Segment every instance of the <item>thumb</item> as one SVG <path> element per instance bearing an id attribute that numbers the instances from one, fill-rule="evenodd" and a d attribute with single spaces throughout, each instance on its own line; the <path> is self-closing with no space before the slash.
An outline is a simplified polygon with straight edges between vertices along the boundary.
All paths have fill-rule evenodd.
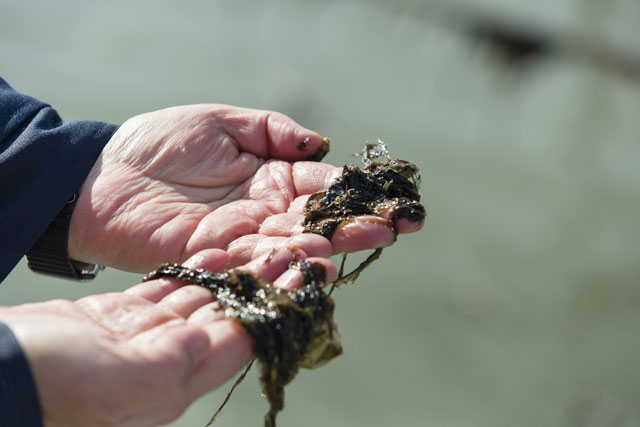
<path id="1" fill-rule="evenodd" d="M 224 130 L 237 142 L 242 150 L 266 159 L 272 158 L 289 161 L 306 160 L 320 160 L 329 150 L 329 140 L 323 138 L 317 133 L 303 127 L 287 116 L 276 112 L 261 110 L 255 110 L 236 107 L 224 107 L 225 111 L 223 123 Z"/>

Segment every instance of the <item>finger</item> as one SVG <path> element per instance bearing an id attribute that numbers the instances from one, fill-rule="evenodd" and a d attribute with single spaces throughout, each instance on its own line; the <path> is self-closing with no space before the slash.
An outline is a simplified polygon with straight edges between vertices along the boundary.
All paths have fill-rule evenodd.
<path id="1" fill-rule="evenodd" d="M 291 236 L 301 234 L 304 230 L 303 221 L 304 223 L 304 217 L 302 214 L 294 212 L 288 212 L 286 213 L 278 214 L 268 217 L 263 221 L 258 230 L 258 234 L 269 236 Z"/>
<path id="2" fill-rule="evenodd" d="M 210 290 L 200 286 L 194 285 L 187 285 L 189 286 L 184 286 L 172 292 L 160 300 L 157 304 L 158 306 L 172 311 L 183 318 L 187 318 L 198 308 L 213 301 L 214 299 L 214 295 Z"/>
<path id="3" fill-rule="evenodd" d="M 162 309 L 145 299 L 122 293 L 111 293 L 90 296 L 79 299 L 75 303 L 91 320 L 108 331 L 114 336 L 122 338 L 129 338 L 160 325 L 173 321 L 182 320 L 178 315 L 171 311 Z"/>
<path id="4" fill-rule="evenodd" d="M 185 249 L 185 253 L 195 253 L 210 247 L 224 248 L 239 237 L 256 233 L 261 223 L 272 213 L 267 202 L 260 200 L 240 200 L 228 203 L 216 209 L 201 220 L 187 244 Z"/>
<path id="5" fill-rule="evenodd" d="M 302 216 L 305 211 L 305 206 L 308 200 L 310 195 L 303 195 L 297 197 L 291 202 L 287 211 L 287 213 L 294 213 Z"/>
<path id="6" fill-rule="evenodd" d="M 342 173 L 342 168 L 338 168 L 334 166 L 323 163 L 313 162 L 297 162 L 292 165 L 292 175 L 297 196 L 304 195 L 309 195 L 327 189 L 333 181 L 337 179 Z"/>
<path id="7" fill-rule="evenodd" d="M 266 253 L 242 266 L 237 268 L 237 270 L 245 271 L 261 277 L 268 282 L 272 282 L 276 279 L 288 269 L 290 263 L 295 259 L 305 259 L 308 257 L 306 253 L 298 248 L 294 247 L 288 248 L 273 249 L 270 253 Z"/>
<path id="8" fill-rule="evenodd" d="M 304 212 L 304 206 L 308 197 L 306 196 L 300 196 L 291 205 L 288 213 L 273 215 L 264 220 L 258 231 L 259 234 L 270 236 L 291 236 L 303 233 L 305 216 L 299 212 Z M 424 225 L 424 220 L 416 221 L 411 221 L 405 218 L 396 219 L 395 227 L 398 234 L 406 234 L 419 231 Z"/>
<path id="9" fill-rule="evenodd" d="M 300 270 L 291 268 L 287 270 L 272 282 L 276 287 L 289 290 L 300 287 L 303 282 L 303 274 Z M 330 283 L 336 280 L 338 276 L 337 270 L 333 262 L 325 258 L 309 257 L 306 261 L 317 269 L 321 269 L 324 273 L 324 277 L 318 277 L 326 284 Z"/>
<path id="10" fill-rule="evenodd" d="M 331 244 L 327 239 L 321 236 L 309 233 L 299 234 L 290 237 L 276 236 L 266 236 L 259 234 L 254 234 L 243 236 L 230 243 L 226 250 L 231 258 L 230 266 L 236 266 L 248 263 L 250 261 L 275 249 L 280 248 L 295 247 L 300 249 L 310 256 L 321 257 L 328 257 L 332 255 L 333 251 Z"/>
<path id="11" fill-rule="evenodd" d="M 193 312 L 187 319 L 188 323 L 198 326 L 202 326 L 208 324 L 221 320 L 225 318 L 225 311 L 218 301 L 216 300 L 200 307 Z"/>
<path id="12" fill-rule="evenodd" d="M 361 216 L 340 224 L 336 229 L 331 239 L 334 253 L 347 253 L 370 249 L 387 247 L 393 244 L 396 237 L 389 220 L 375 216 Z"/>
<path id="13" fill-rule="evenodd" d="M 185 282 L 180 280 L 169 278 L 164 278 L 139 284 L 127 289 L 124 293 L 140 297 L 154 303 L 158 302 L 179 288 L 184 286 Z M 202 268 L 216 272 L 221 270 L 229 262 L 229 256 L 225 251 L 218 249 L 208 249 L 199 252 L 190 257 L 183 265 L 190 268 Z"/>
<path id="14" fill-rule="evenodd" d="M 415 222 L 404 218 L 400 218 L 402 219 L 397 220 L 395 225 L 397 230 L 399 234 L 406 234 L 419 231 L 424 225 L 424 220 L 419 221 Z"/>
<path id="15" fill-rule="evenodd" d="M 218 301 L 214 301 L 197 308 L 187 319 L 189 324 L 201 326 L 221 320 L 225 318 L 225 313 L 224 309 Z M 293 289 L 300 286 L 303 276 L 299 270 L 289 268 L 273 281 L 274 286 L 285 289 Z M 318 266 L 325 271 L 324 283 L 331 283 L 337 279 L 338 275 L 336 267 L 331 261 L 326 258 L 310 257 L 307 262 Z"/>
<path id="16" fill-rule="evenodd" d="M 218 387 L 230 379 L 253 358 L 253 347 L 252 340 L 240 324 L 231 320 L 224 320 L 207 324 L 201 327 L 209 335 L 210 345 L 208 350 L 191 376 L 187 384 L 188 392 L 192 398 L 198 397 Z"/>
<path id="17" fill-rule="evenodd" d="M 167 295 L 159 301 L 158 306 L 174 312 L 182 317 L 186 318 L 195 312 L 211 314 L 212 309 L 199 310 L 203 306 L 212 302 L 214 298 L 210 291 L 196 286 L 183 286 Z M 269 281 L 276 279 L 282 272 L 286 270 L 289 264 L 294 258 L 303 259 L 307 257 L 307 253 L 294 246 L 287 249 L 274 249 L 243 266 L 239 269 L 259 275 Z M 325 257 L 330 255 L 330 246 L 327 247 L 328 242 L 319 236 L 310 235 L 289 239 L 293 244 L 302 237 L 306 240 L 311 236 L 316 241 L 319 237 L 325 243 L 323 251 Z M 325 266 L 329 277 L 333 277 L 335 273 L 335 268 L 331 262 L 323 258 L 318 258 L 317 263 Z M 219 317 L 205 315 L 206 321 L 215 321 Z"/>
<path id="18" fill-rule="evenodd" d="M 424 218 L 418 221 L 412 221 L 407 218 L 409 217 L 400 217 L 395 220 L 394 226 L 398 234 L 403 234 L 415 232 L 421 229 L 424 224 Z M 376 214 L 382 218 L 389 220 L 395 216 L 398 217 L 398 214 L 407 213 L 407 211 L 403 212 L 403 208 L 408 208 L 408 212 L 414 209 L 409 205 L 400 204 L 400 205 L 391 204 L 385 209 L 377 209 Z"/>
<path id="19" fill-rule="evenodd" d="M 290 212 L 286 214 L 275 215 L 263 223 L 259 231 L 268 236 L 255 235 L 245 236 L 229 246 L 229 253 L 233 258 L 243 262 L 274 247 L 283 246 L 282 237 L 268 235 L 280 233 L 286 233 L 289 228 L 291 235 L 290 240 L 300 239 L 298 245 L 311 256 L 328 257 L 326 245 L 320 240 L 316 240 L 310 236 L 322 237 L 312 233 L 304 233 L 304 227 L 300 223 L 304 217 L 300 214 Z M 336 229 L 330 240 L 332 248 L 332 253 L 352 252 L 390 246 L 396 241 L 391 221 L 381 217 L 370 215 L 364 215 L 341 223 Z M 402 219 L 396 223 L 396 228 L 399 233 L 406 233 L 414 231 L 422 227 L 423 221 L 415 223 Z M 303 234 L 292 235 L 299 232 Z"/>
<path id="20" fill-rule="evenodd" d="M 280 113 L 269 111 L 248 109 L 236 107 L 224 106 L 221 111 L 223 130 L 237 142 L 242 150 L 266 159 L 272 158 L 290 161 L 302 160 L 314 155 L 323 145 L 323 138 L 316 133 L 301 126 L 287 116 Z"/>
<path id="21" fill-rule="evenodd" d="M 339 224 L 331 238 L 331 242 L 335 254 L 340 253 L 349 253 L 378 248 L 382 248 L 390 246 L 395 242 L 396 238 L 393 225 L 391 221 L 377 216 L 360 216 L 348 221 L 343 222 Z M 398 234 L 404 234 L 419 230 L 425 221 L 416 222 L 412 222 L 405 219 L 397 220 L 395 228 Z"/>

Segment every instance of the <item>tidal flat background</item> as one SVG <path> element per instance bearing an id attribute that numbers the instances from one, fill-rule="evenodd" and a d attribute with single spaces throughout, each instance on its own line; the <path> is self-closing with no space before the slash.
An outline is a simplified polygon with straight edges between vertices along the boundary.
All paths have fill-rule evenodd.
<path id="1" fill-rule="evenodd" d="M 16 89 L 52 104 L 65 119 L 93 119 L 120 124 L 135 114 L 184 103 L 221 103 L 280 111 L 333 140 L 332 150 L 325 161 L 337 165 L 359 161 L 350 156 L 368 140 L 384 139 L 393 156 L 414 161 L 422 170 L 421 194 L 429 216 L 422 232 L 401 237 L 355 284 L 335 293 L 337 319 L 346 353 L 319 371 L 303 371 L 286 390 L 286 408 L 279 418 L 279 426 L 596 427 L 640 426 L 640 170 L 640 3 L 634 0 L 558 0 L 342 1 L 247 0 L 102 2 L 71 0 L 48 1 L 0 1 L 0 74 Z M 33 275 L 23 261 L 0 286 L 0 302 L 5 305 L 122 290 L 140 281 L 141 276 L 108 269 L 93 283 L 79 284 Z M 217 424 L 223 426 L 260 426 L 268 404 L 261 398 L 255 368 L 231 399 Z M 198 399 L 172 426 L 204 426 L 232 384 Z"/>

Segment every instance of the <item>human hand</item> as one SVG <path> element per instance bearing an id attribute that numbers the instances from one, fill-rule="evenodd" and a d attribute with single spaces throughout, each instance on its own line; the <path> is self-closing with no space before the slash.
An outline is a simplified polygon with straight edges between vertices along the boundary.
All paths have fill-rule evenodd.
<path id="1" fill-rule="evenodd" d="M 205 248 L 219 248 L 228 251 L 231 266 L 240 265 L 276 247 L 299 247 L 312 256 L 327 257 L 332 254 L 387 246 L 395 242 L 394 234 L 381 218 L 363 218 L 337 230 L 330 242 L 318 235 L 302 234 L 303 206 L 309 195 L 326 188 L 340 173 L 340 168 L 315 162 L 300 161 L 314 154 L 322 144 L 321 137 L 278 113 L 217 105 L 194 105 L 171 108 L 137 116 L 124 123 L 106 147 L 79 191 L 80 195 L 72 216 L 69 238 L 69 254 L 72 259 L 139 272 L 149 271 L 162 262 L 181 262 Z M 415 231 L 423 225 L 401 221 L 396 225 L 399 232 Z"/>
<path id="2" fill-rule="evenodd" d="M 160 279 L 139 284 L 124 292 L 89 296 L 74 302 L 62 300 L 0 308 L 0 320 L 10 326 L 27 356 L 37 387 L 46 426 L 138 426 L 165 424 L 176 418 L 197 398 L 228 380 L 252 358 L 252 342 L 239 323 L 224 318 L 224 311 L 215 310 L 216 304 L 209 290 L 173 279 Z M 293 250 L 281 249 L 250 262 L 240 269 L 259 274 L 279 287 L 292 288 L 301 282 L 301 271 L 286 269 L 294 256 Z M 224 251 L 211 249 L 198 253 L 184 264 L 191 268 L 206 268 L 213 271 L 219 271 L 229 259 Z M 337 274 L 334 265 L 326 259 L 308 258 L 310 262 L 322 264 L 326 268 L 328 281 L 334 280 Z M 307 257 L 304 251 L 296 250 L 295 255 L 299 260 Z"/>

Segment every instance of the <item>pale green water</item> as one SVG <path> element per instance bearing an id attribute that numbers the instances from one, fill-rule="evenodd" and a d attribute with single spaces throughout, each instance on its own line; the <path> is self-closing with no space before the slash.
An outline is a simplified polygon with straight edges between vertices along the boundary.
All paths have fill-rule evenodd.
<path id="1" fill-rule="evenodd" d="M 17 89 L 52 103 L 65 118 L 98 119 L 120 123 L 137 113 L 183 103 L 216 102 L 279 110 L 334 140 L 329 162 L 342 165 L 368 138 L 388 141 L 394 155 L 412 160 L 422 168 L 422 195 L 429 214 L 424 231 L 401 239 L 353 286 L 336 293 L 338 319 L 346 354 L 319 371 L 303 372 L 288 389 L 280 426 L 426 426 L 453 427 L 570 426 L 607 427 L 640 425 L 640 220 L 640 86 L 573 61 L 548 61 L 522 75 L 507 72 L 491 61 L 488 52 L 440 25 L 419 6 L 390 9 L 353 1 L 282 1 L 65 2 L 5 2 L 0 7 L 0 74 Z M 521 16 L 559 31 L 638 50 L 640 6 L 634 1 L 586 2 L 514 2 L 486 0 L 475 4 Z M 140 280 L 139 276 L 107 270 L 95 283 L 80 285 L 33 276 L 22 263 L 0 287 L 0 302 L 8 304 L 124 289 Z M 266 408 L 253 375 L 235 393 L 219 422 L 220 426 L 260 426 Z M 223 389 L 202 398 L 172 426 L 204 425 L 227 391 Z"/>

